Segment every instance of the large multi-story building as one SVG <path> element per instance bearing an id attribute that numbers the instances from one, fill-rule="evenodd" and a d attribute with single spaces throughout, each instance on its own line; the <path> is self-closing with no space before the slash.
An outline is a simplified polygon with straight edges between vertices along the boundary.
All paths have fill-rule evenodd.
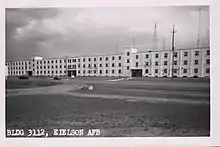
<path id="1" fill-rule="evenodd" d="M 7 62 L 8 76 L 17 76 L 21 75 L 38 76 L 56 76 L 54 75 L 63 76 L 104 76 L 124 76 L 128 77 L 130 76 L 135 77 L 139 76 L 154 77 L 171 77 L 173 72 L 173 76 L 178 77 L 210 77 L 210 48 L 202 48 L 180 49 L 176 49 L 173 54 L 172 50 L 164 50 L 152 51 L 138 52 L 136 48 L 130 48 L 125 50 L 120 54 L 99 55 L 87 56 L 80 56 L 64 58 L 50 59 L 44 59 L 41 57 L 35 57 L 27 61 Z M 174 60 L 172 65 L 172 59 Z"/>

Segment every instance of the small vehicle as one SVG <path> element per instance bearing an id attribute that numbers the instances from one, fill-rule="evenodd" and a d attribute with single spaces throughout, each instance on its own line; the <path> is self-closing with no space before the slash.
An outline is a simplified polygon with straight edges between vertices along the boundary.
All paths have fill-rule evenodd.
<path id="1" fill-rule="evenodd" d="M 17 79 L 28 79 L 30 78 L 26 75 L 22 75 L 17 77 L 19 78 Z"/>
<path id="2" fill-rule="evenodd" d="M 59 76 L 54 76 L 54 78 L 52 79 L 57 80 L 61 80 L 61 77 Z"/>

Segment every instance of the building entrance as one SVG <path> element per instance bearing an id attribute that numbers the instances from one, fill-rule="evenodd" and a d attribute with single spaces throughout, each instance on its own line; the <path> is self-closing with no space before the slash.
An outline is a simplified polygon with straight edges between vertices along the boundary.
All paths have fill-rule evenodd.
<path id="1" fill-rule="evenodd" d="M 32 71 L 27 71 L 27 76 L 32 76 L 33 72 L 32 74 Z"/>
<path id="2" fill-rule="evenodd" d="M 142 69 L 132 69 L 131 72 L 132 72 L 131 76 L 134 77 L 142 77 Z"/>
<path id="3" fill-rule="evenodd" d="M 70 70 L 72 71 L 68 71 L 68 77 L 72 77 L 72 76 L 76 77 L 76 70 Z"/>

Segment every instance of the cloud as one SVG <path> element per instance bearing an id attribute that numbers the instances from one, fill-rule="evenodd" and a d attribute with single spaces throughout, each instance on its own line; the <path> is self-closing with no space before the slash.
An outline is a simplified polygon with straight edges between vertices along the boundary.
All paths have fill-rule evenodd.
<path id="1" fill-rule="evenodd" d="M 154 28 L 154 21 L 157 22 L 157 32 L 158 40 L 161 45 L 162 39 L 165 39 L 166 47 L 170 47 L 171 34 L 172 24 L 175 23 L 177 31 L 176 36 L 176 46 L 185 47 L 194 46 L 197 39 L 197 30 L 198 23 L 196 14 L 198 7 L 152 7 L 150 8 L 58 8 L 17 9 L 6 9 L 6 60 L 12 60 L 27 59 L 31 56 L 37 55 L 46 57 L 62 57 L 66 55 L 101 54 L 110 53 L 114 53 L 116 44 L 119 45 L 120 51 L 125 46 L 131 45 L 133 36 L 136 38 L 136 44 L 148 47 L 146 48 L 140 48 L 141 51 L 151 47 Z M 207 39 L 207 31 L 209 28 L 209 14 L 206 7 L 203 7 L 204 9 L 201 22 L 201 40 L 202 44 L 206 45 Z"/>

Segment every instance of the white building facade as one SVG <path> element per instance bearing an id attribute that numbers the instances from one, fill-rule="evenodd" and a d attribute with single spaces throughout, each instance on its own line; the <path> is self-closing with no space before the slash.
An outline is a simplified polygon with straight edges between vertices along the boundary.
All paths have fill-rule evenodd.
<path id="1" fill-rule="evenodd" d="M 173 71 L 173 76 L 178 77 L 210 77 L 210 48 L 201 48 L 183 49 L 179 49 L 175 50 L 173 55 L 171 50 L 148 51 L 144 52 L 138 52 L 138 50 L 134 48 L 130 49 L 126 49 L 120 54 L 101 55 L 85 56 L 80 56 L 64 58 L 54 59 L 44 59 L 41 57 L 35 57 L 30 60 L 25 61 L 11 62 L 7 62 L 7 68 L 8 76 L 17 76 L 21 75 L 38 76 L 66 76 L 71 77 L 72 75 L 77 76 L 114 76 L 137 77 L 141 76 L 150 77 L 172 77 L 172 69 Z M 172 56 L 174 56 L 173 67 L 172 64 Z"/>

